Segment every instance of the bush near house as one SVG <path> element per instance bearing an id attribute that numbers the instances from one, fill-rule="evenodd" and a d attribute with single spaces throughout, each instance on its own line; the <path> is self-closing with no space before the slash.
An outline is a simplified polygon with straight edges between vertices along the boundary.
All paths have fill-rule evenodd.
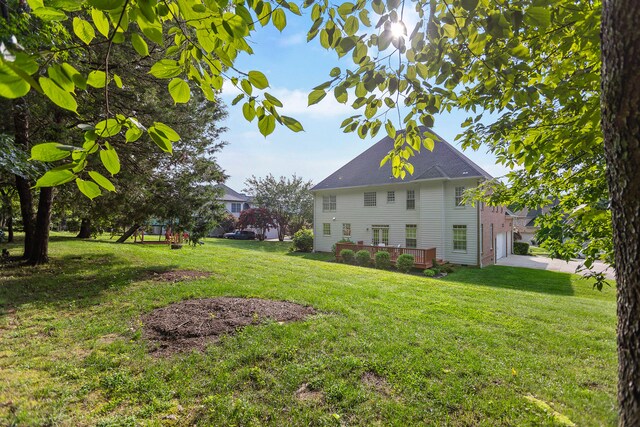
<path id="1" fill-rule="evenodd" d="M 353 250 L 348 249 L 344 249 L 340 252 L 340 256 L 343 262 L 349 264 L 353 264 L 355 261 L 355 255 L 353 251 Z"/>
<path id="2" fill-rule="evenodd" d="M 311 252 L 313 249 L 313 234 L 312 230 L 308 229 L 299 229 L 294 235 L 292 239 L 293 243 L 293 248 L 298 251 L 303 252 Z"/>
<path id="3" fill-rule="evenodd" d="M 389 269 L 391 265 L 390 255 L 389 253 L 384 251 L 380 251 L 375 254 L 375 264 L 376 268 L 383 269 Z"/>
<path id="4" fill-rule="evenodd" d="M 396 266 L 398 270 L 402 272 L 407 273 L 413 268 L 415 260 L 413 255 L 407 254 L 403 254 L 399 256 L 398 257 L 396 261 Z"/>
<path id="5" fill-rule="evenodd" d="M 371 262 L 371 256 L 368 250 L 360 250 L 355 254 L 356 264 L 360 266 L 369 266 Z"/>
<path id="6" fill-rule="evenodd" d="M 436 273 L 433 269 L 425 269 L 423 272 L 423 274 L 427 277 L 433 277 L 437 274 Z"/>
<path id="7" fill-rule="evenodd" d="M 529 251 L 529 244 L 524 242 L 514 242 L 513 244 L 513 248 L 514 254 L 521 255 L 528 255 Z"/>
<path id="8" fill-rule="evenodd" d="M 332 245 L 332 250 L 331 250 L 334 255 L 336 254 L 336 244 L 339 243 L 354 243 L 352 240 L 343 238 L 344 239 L 339 240 L 337 243 Z"/>

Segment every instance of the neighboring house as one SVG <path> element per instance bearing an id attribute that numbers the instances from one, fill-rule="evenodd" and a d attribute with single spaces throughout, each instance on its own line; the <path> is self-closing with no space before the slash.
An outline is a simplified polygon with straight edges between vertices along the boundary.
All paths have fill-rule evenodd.
<path id="1" fill-rule="evenodd" d="M 314 251 L 330 251 L 333 244 L 344 238 L 367 244 L 422 248 L 436 248 L 437 258 L 459 264 L 486 266 L 512 253 L 512 221 L 505 207 L 492 207 L 481 204 L 474 206 L 462 202 L 462 192 L 492 177 L 442 138 L 436 142 L 433 153 L 425 149 L 410 159 L 415 171 L 403 180 L 394 178 L 391 172 L 391 161 L 380 167 L 380 162 L 393 146 L 393 139 L 387 136 L 312 188 L 314 195 Z"/>
<path id="2" fill-rule="evenodd" d="M 513 213 L 513 222 L 514 232 L 519 234 L 522 242 L 531 244 L 535 239 L 535 235 L 540 228 L 535 223 L 535 221 L 539 216 L 547 214 L 553 207 L 557 205 L 557 201 L 541 208 L 533 209 L 525 208 L 519 211 Z"/>
<path id="3" fill-rule="evenodd" d="M 243 210 L 251 208 L 252 197 L 239 193 L 224 184 L 220 184 L 215 187 L 221 189 L 222 189 L 224 193 L 218 200 L 224 204 L 225 209 L 235 217 L 238 218 Z"/>
<path id="4" fill-rule="evenodd" d="M 224 193 L 218 200 L 224 204 L 225 209 L 237 219 L 242 211 L 249 209 L 253 207 L 253 198 L 242 193 L 239 193 L 224 184 L 220 184 L 215 187 L 222 189 Z M 278 238 L 277 228 L 272 228 L 266 234 L 266 239 Z M 214 236 L 220 236 L 223 234 L 223 230 L 217 228 L 210 234 Z"/>

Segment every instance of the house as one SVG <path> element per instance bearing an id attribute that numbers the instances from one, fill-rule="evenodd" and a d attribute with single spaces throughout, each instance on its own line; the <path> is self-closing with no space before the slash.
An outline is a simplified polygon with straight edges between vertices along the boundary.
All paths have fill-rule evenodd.
<path id="1" fill-rule="evenodd" d="M 255 207 L 253 204 L 253 197 L 237 192 L 226 185 L 220 184 L 215 187 L 223 191 L 223 195 L 216 200 L 223 203 L 226 210 L 237 219 L 242 211 Z M 266 239 L 273 239 L 278 237 L 278 233 L 276 228 L 272 228 L 266 234 Z M 221 228 L 217 228 L 210 234 L 214 236 L 220 236 L 225 233 Z"/>
<path id="2" fill-rule="evenodd" d="M 513 222 L 514 233 L 516 233 L 516 239 L 519 238 L 523 242 L 531 244 L 535 244 L 535 236 L 540 227 L 535 224 L 537 218 L 550 212 L 550 210 L 558 204 L 557 199 L 547 205 L 534 209 L 524 208 L 518 211 L 514 212 L 513 217 L 514 217 Z"/>
<path id="3" fill-rule="evenodd" d="M 485 266 L 512 253 L 512 220 L 505 207 L 493 207 L 482 204 L 471 205 L 463 202 L 463 192 L 492 177 L 451 145 L 439 137 L 432 152 L 425 150 L 410 159 L 415 171 L 403 180 L 392 177 L 390 161 L 380 168 L 380 162 L 393 146 L 393 139 L 385 137 L 312 188 L 314 196 L 314 251 L 330 251 L 335 243 L 342 239 L 374 245 L 397 246 L 411 248 L 436 248 L 436 258 L 459 264 Z"/>
<path id="4" fill-rule="evenodd" d="M 215 187 L 222 190 L 224 194 L 217 199 L 224 204 L 225 209 L 235 217 L 238 218 L 243 210 L 251 208 L 252 197 L 237 192 L 224 184 L 220 184 Z"/>

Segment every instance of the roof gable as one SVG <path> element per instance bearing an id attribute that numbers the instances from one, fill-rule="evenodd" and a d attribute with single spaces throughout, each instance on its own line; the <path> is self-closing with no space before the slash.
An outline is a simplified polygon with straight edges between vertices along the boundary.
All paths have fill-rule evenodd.
<path id="1" fill-rule="evenodd" d="M 252 198 L 251 197 L 241 193 L 239 193 L 224 184 L 220 184 L 215 187 L 222 189 L 224 193 L 218 200 L 224 201 L 247 202 L 251 202 Z"/>
<path id="2" fill-rule="evenodd" d="M 440 136 L 437 135 L 433 152 L 423 149 L 409 160 L 414 167 L 414 173 L 402 179 L 393 177 L 392 172 L 391 162 L 387 162 L 384 166 L 380 167 L 380 162 L 393 147 L 393 140 L 388 136 L 379 141 L 312 188 L 312 191 L 352 187 L 382 185 L 397 183 L 409 183 L 420 180 L 435 179 L 479 178 L 492 179 L 491 175 L 474 163 Z M 421 126 L 420 130 L 434 132 Z"/>

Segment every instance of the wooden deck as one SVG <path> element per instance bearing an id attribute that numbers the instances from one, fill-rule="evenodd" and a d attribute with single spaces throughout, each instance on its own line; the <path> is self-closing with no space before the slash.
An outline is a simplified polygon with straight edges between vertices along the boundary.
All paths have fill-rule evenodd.
<path id="1" fill-rule="evenodd" d="M 376 253 L 382 251 L 389 252 L 392 264 L 395 264 L 398 257 L 403 254 L 409 254 L 414 256 L 414 263 L 415 267 L 424 269 L 433 267 L 432 260 L 436 258 L 436 248 L 420 249 L 422 248 L 406 248 L 394 246 L 376 246 L 352 243 L 336 243 L 336 259 L 340 262 L 340 252 L 344 249 L 349 249 L 355 252 L 362 250 L 367 250 L 371 254 L 371 258 L 374 259 Z"/>

